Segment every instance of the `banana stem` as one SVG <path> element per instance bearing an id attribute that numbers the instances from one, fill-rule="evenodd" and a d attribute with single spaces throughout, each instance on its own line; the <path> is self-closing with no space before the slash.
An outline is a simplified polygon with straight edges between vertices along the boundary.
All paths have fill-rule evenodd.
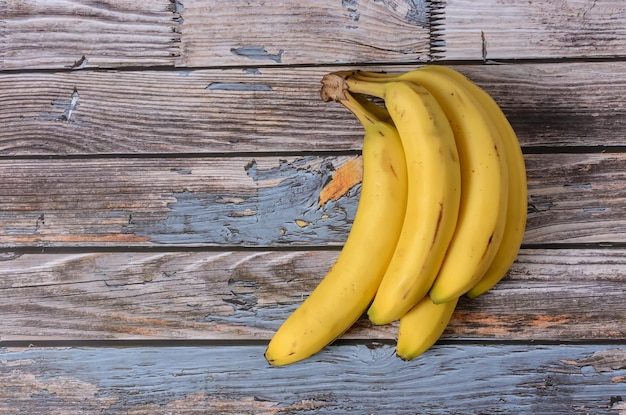
<path id="1" fill-rule="evenodd" d="M 345 79 L 348 91 L 355 93 L 359 93 L 374 96 L 385 100 L 386 93 L 387 87 L 386 89 L 387 84 L 386 83 L 373 80 L 364 80 L 355 75 Z"/>
<path id="2" fill-rule="evenodd" d="M 375 116 L 372 113 L 362 106 L 360 106 L 354 96 L 350 92 L 346 91 L 345 93 L 346 99 L 339 102 L 353 113 L 361 123 L 364 126 L 370 125 L 377 121 Z"/>
<path id="3" fill-rule="evenodd" d="M 383 99 L 385 98 L 386 86 L 380 79 L 361 79 L 358 75 L 359 71 L 338 71 L 324 76 L 321 81 L 323 86 L 320 92 L 321 97 L 325 102 L 333 100 L 336 101 L 343 101 L 347 99 L 345 91 L 348 91 L 377 97 Z"/>
<path id="4" fill-rule="evenodd" d="M 355 115 L 364 127 L 379 122 L 391 124 L 393 123 L 387 110 L 374 102 L 359 94 L 355 94 L 345 91 L 346 100 L 338 101 Z"/>
<path id="5" fill-rule="evenodd" d="M 346 77 L 350 76 L 349 73 L 335 72 L 326 75 L 321 79 L 322 86 L 320 93 L 321 97 L 324 102 L 333 101 L 341 101 L 346 100 L 345 92 L 348 88 L 345 81 Z"/>

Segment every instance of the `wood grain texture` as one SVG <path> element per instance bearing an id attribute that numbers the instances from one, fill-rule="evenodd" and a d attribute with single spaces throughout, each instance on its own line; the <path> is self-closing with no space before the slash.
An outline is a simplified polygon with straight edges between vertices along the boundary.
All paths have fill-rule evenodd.
<path id="1" fill-rule="evenodd" d="M 626 89 L 626 73 L 623 62 L 599 63 L 573 63 L 502 65 L 472 65 L 455 67 L 486 90 L 498 103 L 510 121 L 524 147 L 545 147 L 566 148 L 572 146 L 608 146 L 625 146 L 624 133 L 621 133 L 626 125 L 626 102 L 615 93 Z"/>
<path id="2" fill-rule="evenodd" d="M 337 251 L 147 252 L 30 254 L 5 253 L 0 264 L 0 316 L 1 341 L 131 339 L 212 339 L 267 340 L 287 317 L 317 285 L 337 257 Z M 490 292 L 474 300 L 462 299 L 443 338 L 472 338 L 518 340 L 618 340 L 626 337 L 626 308 L 623 299 L 626 294 L 626 250 L 617 249 L 524 249 L 507 277 Z M 397 325 L 373 326 L 364 317 L 344 335 L 344 339 L 362 339 L 394 340 L 397 334 Z"/>
<path id="3" fill-rule="evenodd" d="M 591 414 L 626 415 L 626 307 L 626 152 L 626 70 L 626 8 L 621 0 L 565 0 L 524 2 L 452 0 L 232 1 L 169 0 L 125 2 L 118 0 L 0 0 L 0 413 L 13 415 L 156 414 L 545 414 Z M 333 70 L 363 67 L 373 70 L 402 71 L 430 61 L 449 62 L 483 87 L 500 103 L 524 146 L 529 182 L 529 216 L 525 245 L 505 280 L 476 300 L 462 299 L 441 341 L 414 362 L 404 362 L 393 353 L 398 324 L 377 327 L 362 318 L 339 341 L 307 360 L 284 368 L 270 368 L 262 356 L 268 339 L 328 271 L 347 236 L 358 201 L 362 129 L 352 115 L 339 105 L 319 100 L 320 78 Z"/>
<path id="4" fill-rule="evenodd" d="M 227 157 L 164 159 L 34 160 L 0 162 L 1 190 L 0 240 L 3 246 L 18 246 L 153 245 L 252 246 L 283 245 L 338 244 L 344 241 L 356 208 L 356 186 L 345 197 L 317 208 L 320 191 L 338 167 L 356 156 L 300 157 L 250 157 Z"/>
<path id="5" fill-rule="evenodd" d="M 295 246 L 339 246 L 346 240 L 358 202 L 360 187 L 355 185 L 342 197 L 319 206 L 321 191 L 341 166 L 359 155 L 334 156 L 172 158 L 113 159 L 0 160 L 0 247 L 140 246 L 241 246 L 264 247 Z M 625 207 L 626 193 L 626 155 L 622 153 L 600 153 L 596 154 L 531 154 L 526 156 L 529 185 L 529 214 L 524 243 L 622 243 L 626 237 Z"/>
<path id="6" fill-rule="evenodd" d="M 621 0 L 599 0 L 593 1 L 565 0 L 532 2 L 491 0 L 477 2 L 472 0 L 445 0 L 444 14 L 445 22 L 439 30 L 445 42 L 445 50 L 443 54 L 446 59 L 492 60 L 505 59 L 569 58 L 592 57 L 626 57 L 626 4 Z"/>
<path id="7" fill-rule="evenodd" d="M 323 75 L 339 68 L 323 67 L 319 68 L 264 68 L 255 70 L 143 71 L 118 72 L 84 71 L 68 73 L 36 73 L 0 74 L 0 123 L 5 127 L 0 135 L 0 155 L 6 155 L 188 153 L 277 151 L 314 151 L 360 150 L 362 141 L 362 129 L 352 115 L 338 104 L 322 102 L 319 96 L 320 82 Z M 594 63 L 503 65 L 467 65 L 455 67 L 486 89 L 500 104 L 517 132 L 523 147 L 552 146 L 625 146 L 626 140 L 622 132 L 626 123 L 626 107 L 622 98 L 626 93 L 626 73 L 621 62 L 598 62 Z M 370 67 L 390 71 L 410 70 L 410 67 Z"/>
<path id="8" fill-rule="evenodd" d="M 378 1 L 372 0 L 318 1 L 314 3 L 304 0 L 290 1 L 270 0 L 261 2 L 233 1 L 217 4 L 199 0 L 184 0 L 181 53 L 176 63 L 179 67 L 243 65 L 249 66 L 262 65 L 316 64 L 357 62 L 390 62 L 423 61 L 430 59 L 429 39 L 430 35 L 426 1 Z"/>
<path id="9" fill-rule="evenodd" d="M 603 154 L 570 154 L 530 155 L 526 156 L 529 197 L 529 213 L 527 231 L 524 239 L 525 243 L 540 243 L 561 242 L 574 243 L 593 242 L 597 243 L 610 242 L 620 243 L 624 241 L 626 229 L 617 217 L 624 217 L 625 209 L 626 184 L 625 153 Z M 615 180 L 609 179 L 605 173 L 611 171 Z"/>
<path id="10" fill-rule="evenodd" d="M 429 59 L 429 23 L 426 1 L 323 1 L 312 4 L 306 1 L 283 2 L 274 0 L 261 2 L 233 1 L 222 3 L 189 0 L 185 1 L 171 0 L 128 2 L 109 0 L 103 3 L 81 4 L 56 0 L 5 0 L 2 42 L 7 46 L 0 57 L 0 69 L 59 69 L 167 66 L 172 67 L 199 67 L 335 63 L 339 62 L 424 61 Z"/>
<path id="11" fill-rule="evenodd" d="M 422 62 L 434 58 L 483 60 L 483 46 L 489 59 L 611 57 L 626 57 L 626 35 L 623 23 L 626 19 L 626 9 L 621 0 L 536 2 L 530 3 L 517 2 L 456 0 L 441 2 L 435 13 L 429 13 L 427 1 L 358 0 L 310 2 L 302 1 L 283 2 L 274 0 L 262 2 L 233 1 L 218 5 L 198 0 L 161 0 L 157 2 L 139 1 L 131 4 L 117 0 L 81 4 L 56 0 L 4 0 L 1 41 L 5 46 L 0 53 L 0 69 L 52 69 L 140 67 L 156 66 L 201 67 L 307 64 L 399 62 Z M 486 43 L 480 38 L 483 31 Z"/>
<path id="12" fill-rule="evenodd" d="M 624 377 L 626 373 L 625 349 L 612 345 L 471 345 L 447 344 L 437 345 L 413 362 L 405 362 L 396 357 L 391 346 L 376 344 L 335 345 L 310 360 L 282 368 L 269 368 L 262 355 L 264 346 L 134 348 L 20 349 L 0 350 L 0 412 L 15 414 L 82 414 L 86 413 L 165 414 L 354 414 L 356 407 L 360 413 L 375 414 L 422 413 L 435 414 L 475 414 L 508 413 L 544 415 L 567 414 L 594 414 L 619 415 L 624 413 Z"/>
<path id="13" fill-rule="evenodd" d="M 5 0 L 1 11 L 2 29 L 0 36 L 0 70 L 29 69 L 69 69 L 103 67 L 146 66 L 172 66 L 180 53 L 180 15 L 175 2 L 168 0 L 130 2 L 118 0 L 79 2 L 55 0 Z"/>
<path id="14" fill-rule="evenodd" d="M 7 127 L 1 136 L 1 154 L 19 154 L 182 153 L 315 150 L 360 148 L 360 132 L 357 124 L 340 105 L 322 103 L 319 94 L 322 71 L 309 69 L 248 71 L 236 70 L 197 71 L 81 72 L 54 74 L 8 74 L 0 76 L 0 92 L 7 100 L 2 100 L 0 122 Z M 339 120 L 335 124 L 325 120 Z"/>

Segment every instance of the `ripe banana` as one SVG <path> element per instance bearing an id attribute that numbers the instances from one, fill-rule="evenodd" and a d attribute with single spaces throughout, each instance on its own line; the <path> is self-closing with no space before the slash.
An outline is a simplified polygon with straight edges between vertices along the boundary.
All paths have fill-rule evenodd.
<path id="1" fill-rule="evenodd" d="M 527 188 L 526 175 L 523 156 L 515 133 L 496 102 L 483 90 L 459 72 L 447 67 L 435 65 L 429 65 L 422 68 L 401 74 L 383 73 L 356 71 L 352 76 L 368 79 L 376 79 L 380 82 L 387 82 L 393 80 L 408 80 L 422 84 L 434 94 L 434 88 L 446 88 L 441 83 L 429 78 L 429 75 L 436 75 L 445 76 L 456 82 L 458 86 L 465 90 L 464 94 L 473 96 L 476 105 L 482 108 L 489 118 L 500 137 L 501 146 L 499 153 L 506 166 L 506 181 L 503 182 L 508 189 L 506 204 L 506 209 L 502 208 L 504 223 L 504 231 L 499 245 L 494 255 L 490 252 L 491 262 L 487 269 L 483 269 L 482 277 L 474 285 L 467 293 L 468 297 L 473 298 L 491 289 L 507 272 L 518 254 L 523 238 L 527 213 Z M 437 289 L 443 287 L 445 279 L 438 276 L 430 295 L 438 301 L 444 301 L 448 298 L 452 298 L 456 294 L 451 294 L 446 298 L 437 295 Z M 476 215 L 478 225 L 483 223 L 483 215 Z M 467 179 L 467 174 L 463 172 L 464 186 Z M 461 162 L 463 167 L 463 157 L 460 149 Z M 483 261 L 483 265 L 488 262 L 486 256 Z M 452 256 L 449 252 L 446 261 Z M 461 113 L 469 118 L 468 113 Z M 490 249 L 496 248 L 494 243 Z M 477 277 L 482 272 L 476 272 Z"/>
<path id="2" fill-rule="evenodd" d="M 498 131 L 486 112 L 464 86 L 444 73 L 430 70 L 428 65 L 420 69 L 411 71 L 395 77 L 382 78 L 384 82 L 406 80 L 413 82 L 427 89 L 441 105 L 453 129 L 460 161 L 461 175 L 461 196 L 459 216 L 455 231 L 438 274 L 430 291 L 431 299 L 436 303 L 445 303 L 464 294 L 478 282 L 492 262 L 500 245 L 504 230 L 508 197 L 508 173 L 502 140 Z M 381 81 L 380 77 L 367 78 L 366 74 L 362 72 L 352 76 L 360 80 Z"/>
<path id="3" fill-rule="evenodd" d="M 515 133 L 497 104 L 484 90 L 451 68 L 430 65 L 402 74 L 387 74 L 358 71 L 336 72 L 323 77 L 322 99 L 338 101 L 355 114 L 364 127 L 362 191 L 354 222 L 346 243 L 330 271 L 310 295 L 281 326 L 268 345 L 265 356 L 271 365 L 288 364 L 311 356 L 345 332 L 366 310 L 372 323 L 384 324 L 400 319 L 396 353 L 404 360 L 415 359 L 440 338 L 452 316 L 461 294 L 473 298 L 489 290 L 505 275 L 517 256 L 523 239 L 527 213 L 527 183 L 523 156 Z M 364 96 L 375 96 L 384 100 L 386 109 Z"/>
<path id="4" fill-rule="evenodd" d="M 284 365 L 304 359 L 319 351 L 346 331 L 366 310 L 373 298 L 393 253 L 399 237 L 405 212 L 408 186 L 405 157 L 400 139 L 394 126 L 377 118 L 374 114 L 385 115 L 384 109 L 371 107 L 374 103 L 347 94 L 346 99 L 340 102 L 354 113 L 363 125 L 365 131 L 362 154 L 363 160 L 363 175 L 361 193 L 353 224 L 344 246 L 332 268 L 310 295 L 285 321 L 272 338 L 264 355 L 271 365 Z"/>
<path id="5" fill-rule="evenodd" d="M 431 299 L 436 303 L 445 303 L 453 300 L 466 293 L 481 279 L 491 264 L 499 248 L 503 236 L 505 225 L 509 190 L 508 171 L 502 137 L 487 113 L 473 96 L 459 83 L 452 78 L 437 72 L 430 72 L 426 66 L 423 71 L 426 75 L 423 81 L 429 83 L 427 87 L 440 101 L 454 128 L 461 164 L 462 189 L 459 219 L 456 230 L 438 275 L 429 293 Z"/>
<path id="6" fill-rule="evenodd" d="M 429 296 L 425 296 L 416 306 L 400 319 L 397 344 L 396 349 L 396 354 L 405 360 L 412 360 L 420 355 L 436 343 L 443 333 L 451 318 L 458 302 L 458 298 L 442 304 L 435 304 Z"/>
<path id="7" fill-rule="evenodd" d="M 408 194 L 404 223 L 398 244 L 372 304 L 368 310 L 368 315 L 373 324 L 386 324 L 400 318 L 427 294 L 439 270 L 457 223 L 461 193 L 461 173 L 457 149 L 452 128 L 443 110 L 433 95 L 424 88 L 410 82 L 388 82 L 366 81 L 336 72 L 333 77 L 326 78 L 323 83 L 342 85 L 347 91 L 375 96 L 383 99 L 401 138 L 407 162 Z"/>
<path id="8" fill-rule="evenodd" d="M 519 252 L 523 240 L 527 216 L 527 178 L 523 154 L 516 134 L 499 106 L 489 94 L 462 74 L 450 68 L 439 66 L 432 66 L 430 70 L 444 73 L 462 83 L 465 87 L 479 102 L 488 113 L 498 129 L 503 140 L 504 153 L 509 169 L 509 192 L 504 235 L 497 253 L 490 266 L 479 282 L 465 294 L 470 298 L 475 298 L 493 288 L 506 274 L 514 262 Z"/>

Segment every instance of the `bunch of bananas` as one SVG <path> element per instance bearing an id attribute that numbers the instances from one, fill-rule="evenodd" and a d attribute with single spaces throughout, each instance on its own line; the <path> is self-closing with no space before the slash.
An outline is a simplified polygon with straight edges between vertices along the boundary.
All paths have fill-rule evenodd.
<path id="1" fill-rule="evenodd" d="M 366 311 L 371 322 L 378 325 L 399 321 L 396 354 L 407 361 L 417 357 L 434 344 L 445 330 L 462 295 L 474 298 L 491 289 L 507 272 L 517 256 L 524 234 L 527 211 L 527 187 L 524 160 L 517 137 L 499 106 L 486 92 L 457 71 L 443 66 L 428 65 L 418 69 L 398 74 L 351 71 L 334 72 L 323 77 L 322 99 L 340 102 L 357 117 L 364 129 L 362 188 L 358 206 L 348 238 L 334 265 L 316 288 L 281 326 L 269 343 L 265 356 L 270 365 L 284 365 L 304 359 L 316 353 L 340 336 Z M 385 105 L 378 105 L 371 97 L 378 97 Z"/>

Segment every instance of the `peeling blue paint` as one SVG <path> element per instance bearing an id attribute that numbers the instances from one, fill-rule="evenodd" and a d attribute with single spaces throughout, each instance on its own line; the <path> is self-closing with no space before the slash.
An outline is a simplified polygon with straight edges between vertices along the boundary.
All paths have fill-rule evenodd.
<path id="1" fill-rule="evenodd" d="M 147 237 L 156 244 L 191 244 L 251 246 L 283 245 L 297 243 L 301 245 L 340 245 L 345 241 L 355 214 L 361 185 L 354 186 L 347 194 L 335 201 L 329 201 L 322 208 L 318 207 L 318 200 L 321 189 L 330 180 L 335 169 L 336 158 L 330 157 L 320 162 L 318 156 L 307 156 L 290 161 L 282 160 L 276 167 L 261 169 L 253 159 L 243 167 L 256 186 L 255 192 L 226 189 L 212 193 L 184 191 L 171 195 L 177 200 L 168 205 L 168 216 L 164 221 L 153 223 L 144 223 L 134 230 L 136 236 Z"/>
<path id="2" fill-rule="evenodd" d="M 280 49 L 278 53 L 274 54 L 269 53 L 264 46 L 245 46 L 237 48 L 231 48 L 231 53 L 237 56 L 245 57 L 249 59 L 260 60 L 271 60 L 277 63 L 281 63 L 284 50 Z"/>
<path id="3" fill-rule="evenodd" d="M 247 74 L 252 75 L 260 75 L 262 74 L 259 68 L 244 68 L 242 71 Z"/>
<path id="4" fill-rule="evenodd" d="M 184 9 L 184 5 L 178 0 L 170 0 L 171 4 L 171 10 L 173 14 L 174 12 L 174 17 L 171 19 L 179 25 L 182 25 L 184 22 L 183 13 Z"/>
<path id="5" fill-rule="evenodd" d="M 430 22 L 428 14 L 426 2 L 423 0 L 406 0 L 409 8 L 405 17 L 406 21 L 410 24 L 423 28 L 429 27 Z"/>
<path id="6" fill-rule="evenodd" d="M 268 85 L 263 84 L 247 83 L 242 82 L 234 83 L 226 83 L 212 82 L 205 88 L 208 90 L 216 90 L 239 91 L 272 91 L 273 89 Z"/>
<path id="7" fill-rule="evenodd" d="M 358 413 L 428 413 L 433 414 L 480 413 L 564 414 L 591 407 L 596 414 L 615 413 L 614 405 L 623 402 L 624 384 L 613 380 L 625 374 L 624 368 L 604 372 L 577 366 L 570 362 L 583 362 L 614 349 L 607 345 L 529 345 L 442 343 L 425 352 L 420 358 L 407 362 L 395 357 L 394 345 L 371 341 L 357 343 L 338 343 L 299 363 L 278 368 L 269 366 L 263 356 L 266 345 L 218 345 L 179 347 L 84 348 L 0 350 L 0 374 L 31 376 L 38 381 L 32 389 L 33 399 L 46 400 L 47 407 L 59 407 L 63 402 L 49 402 L 57 397 L 47 392 L 47 385 L 59 386 L 58 378 L 81 382 L 97 391 L 92 404 L 85 398 L 80 407 L 106 414 L 147 410 L 151 408 L 167 408 L 167 404 L 193 396 L 216 400 L 216 404 L 252 398 L 257 402 L 268 402 L 277 413 L 304 414 L 313 413 L 301 402 L 314 402 L 319 405 L 315 413 L 349 414 Z M 18 402 L 8 406 L 15 408 Z"/>
<path id="8" fill-rule="evenodd" d="M 360 14 L 358 11 L 358 0 L 342 0 L 342 7 L 343 7 L 348 11 L 349 19 L 355 22 L 358 22 L 360 18 Z M 358 26 L 352 26 L 355 28 Z"/>
<path id="9" fill-rule="evenodd" d="M 605 207 L 585 207 L 584 209 L 583 207 L 583 212 L 589 213 L 598 212 L 603 212 L 607 210 L 609 208 Z"/>

